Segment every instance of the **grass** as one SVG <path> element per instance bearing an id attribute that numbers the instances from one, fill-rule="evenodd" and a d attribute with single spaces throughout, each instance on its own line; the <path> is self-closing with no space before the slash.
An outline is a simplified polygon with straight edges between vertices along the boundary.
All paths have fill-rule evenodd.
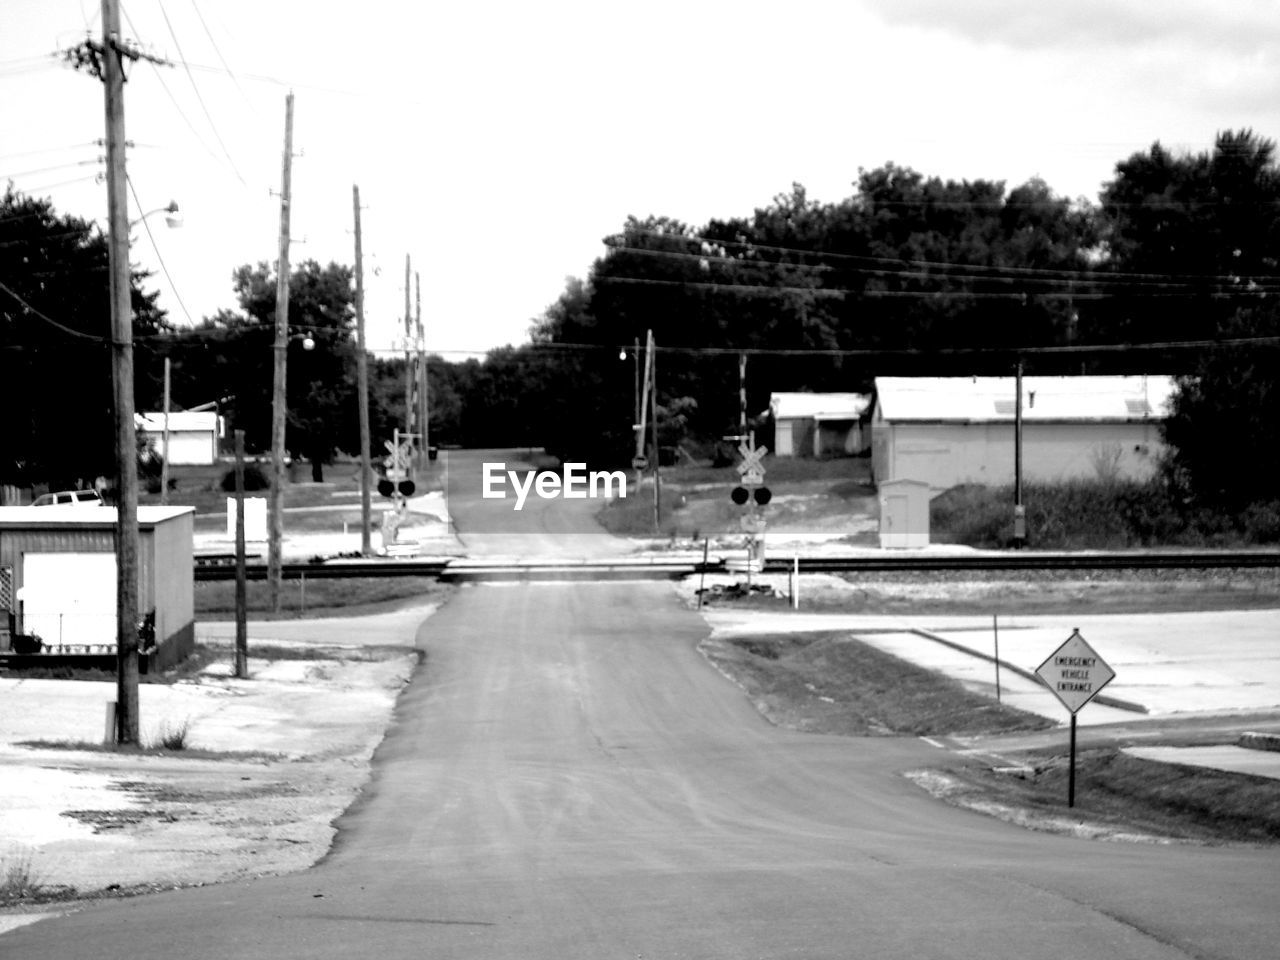
<path id="1" fill-rule="evenodd" d="M 367 577 L 363 578 L 319 578 L 286 580 L 282 584 L 280 613 L 271 612 L 269 600 L 269 587 L 266 581 L 249 581 L 246 585 L 247 609 L 253 619 L 287 619 L 338 613 L 349 616 L 379 612 L 410 601 L 444 601 L 453 588 L 428 577 Z M 231 619 L 235 612 L 235 581 L 197 581 L 194 586 L 195 611 L 199 620 Z"/>
<path id="2" fill-rule="evenodd" d="M 622 536 L 660 536 L 667 539 L 690 540 L 741 534 L 740 521 L 747 509 L 731 503 L 729 492 L 741 483 L 736 467 L 682 466 L 663 468 L 661 477 L 662 521 L 656 532 L 654 527 L 652 487 L 647 483 L 628 497 L 611 501 L 596 515 L 599 522 L 610 532 Z M 838 458 L 823 460 L 765 457 L 766 485 L 774 500 L 759 512 L 767 518 L 770 529 L 795 531 L 839 529 L 845 520 L 851 534 L 856 533 L 855 515 L 866 512 L 867 500 L 874 498 L 867 458 Z"/>
<path id="3" fill-rule="evenodd" d="M 1039 829 L 1076 832 L 1083 822 L 1094 836 L 1142 835 L 1188 841 L 1272 843 L 1280 840 L 1280 793 L 1276 780 L 1197 767 L 1131 758 L 1114 747 L 1082 750 L 1077 757 L 1075 807 L 1067 808 L 1067 758 L 1059 754 L 1028 755 L 1023 776 L 1000 771 L 971 760 L 944 771 L 955 786 L 944 793 L 949 802 L 975 807 Z M 1050 719 L 1005 707 L 947 677 L 887 654 L 838 632 L 796 634 L 764 634 L 703 641 L 703 653 L 742 685 L 758 708 L 775 724 L 803 731 L 851 736 L 970 736 L 1056 727 Z"/>
<path id="4" fill-rule="evenodd" d="M 837 631 L 757 635 L 705 641 L 703 651 L 737 680 L 771 720 L 779 725 L 806 731 L 850 735 L 962 735 L 1047 729 L 1055 725 L 1048 718 L 1007 707 L 967 689 L 958 681 L 886 653 Z"/>
<path id="5" fill-rule="evenodd" d="M 1280 791 L 1276 780 L 1243 774 L 1139 759 L 1110 748 L 1081 751 L 1077 756 L 1075 806 L 1067 808 L 1068 758 L 1060 755 L 1029 757 L 1029 774 L 1016 776 L 973 765 L 947 771 L 967 788 L 959 799 L 972 796 L 1036 814 L 1042 822 L 1053 824 L 1058 817 L 1111 828 L 1118 832 L 1138 832 L 1166 838 L 1204 842 L 1237 842 L 1272 843 L 1280 840 Z"/>

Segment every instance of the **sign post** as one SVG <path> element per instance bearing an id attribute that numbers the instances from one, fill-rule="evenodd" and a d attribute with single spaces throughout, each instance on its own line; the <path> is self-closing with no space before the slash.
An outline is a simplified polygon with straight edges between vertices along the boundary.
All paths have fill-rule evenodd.
<path id="1" fill-rule="evenodd" d="M 1116 676 L 1114 671 L 1075 629 L 1070 637 L 1037 668 L 1035 673 L 1070 711 L 1070 745 L 1068 787 L 1068 807 L 1074 807 L 1075 783 L 1077 712 Z"/>

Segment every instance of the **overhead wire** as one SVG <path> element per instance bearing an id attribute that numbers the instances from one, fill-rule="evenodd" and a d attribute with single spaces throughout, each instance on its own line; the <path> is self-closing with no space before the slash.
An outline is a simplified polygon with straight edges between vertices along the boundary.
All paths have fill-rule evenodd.
<path id="1" fill-rule="evenodd" d="M 209 124 L 211 130 L 218 143 L 240 182 L 247 186 L 247 182 L 241 174 L 225 144 L 201 93 L 190 68 L 187 64 L 181 45 L 168 14 L 165 10 L 162 0 L 157 0 L 157 7 L 159 8 L 169 33 L 173 40 L 179 56 L 179 61 L 183 66 L 192 88 Z"/>

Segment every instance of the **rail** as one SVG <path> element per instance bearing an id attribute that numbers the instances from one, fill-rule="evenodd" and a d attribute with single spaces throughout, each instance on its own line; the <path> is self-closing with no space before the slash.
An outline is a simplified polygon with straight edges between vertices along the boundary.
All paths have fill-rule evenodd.
<path id="1" fill-rule="evenodd" d="M 957 554 L 885 553 L 841 557 L 799 556 L 800 573 L 885 572 L 1043 571 L 1203 569 L 1280 569 L 1280 551 L 1178 551 L 1071 553 L 1025 552 Z M 375 559 L 296 562 L 282 564 L 282 578 L 429 577 L 448 581 L 512 579 L 543 580 L 628 578 L 674 578 L 701 573 L 731 573 L 730 562 L 722 558 L 705 564 L 692 560 L 656 557 L 574 561 L 533 560 L 492 563 L 470 559 Z M 197 581 L 233 580 L 235 576 L 235 563 L 221 558 L 196 558 L 194 576 Z M 764 573 L 785 573 L 792 570 L 797 558 L 776 556 L 765 561 Z M 246 564 L 246 577 L 251 580 L 266 580 L 267 566 L 259 562 Z"/>

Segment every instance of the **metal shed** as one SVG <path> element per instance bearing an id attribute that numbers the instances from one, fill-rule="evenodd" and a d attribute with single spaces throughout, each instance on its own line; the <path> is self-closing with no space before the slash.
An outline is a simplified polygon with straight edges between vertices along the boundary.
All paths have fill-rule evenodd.
<path id="1" fill-rule="evenodd" d="M 863 452 L 867 446 L 862 423 L 871 405 L 871 395 L 855 393 L 771 393 L 769 411 L 775 423 L 774 454 L 781 457 L 813 457 L 851 455 Z"/>
<path id="2" fill-rule="evenodd" d="M 46 652 L 60 656 L 113 656 L 116 649 L 116 565 L 115 542 L 116 509 L 112 507 L 21 507 L 0 507 L 0 653 L 12 653 L 14 635 L 38 635 Z M 164 669 L 184 659 L 194 647 L 193 528 L 194 507 L 139 506 L 139 613 L 153 615 L 154 643 L 142 658 L 141 669 Z"/>

